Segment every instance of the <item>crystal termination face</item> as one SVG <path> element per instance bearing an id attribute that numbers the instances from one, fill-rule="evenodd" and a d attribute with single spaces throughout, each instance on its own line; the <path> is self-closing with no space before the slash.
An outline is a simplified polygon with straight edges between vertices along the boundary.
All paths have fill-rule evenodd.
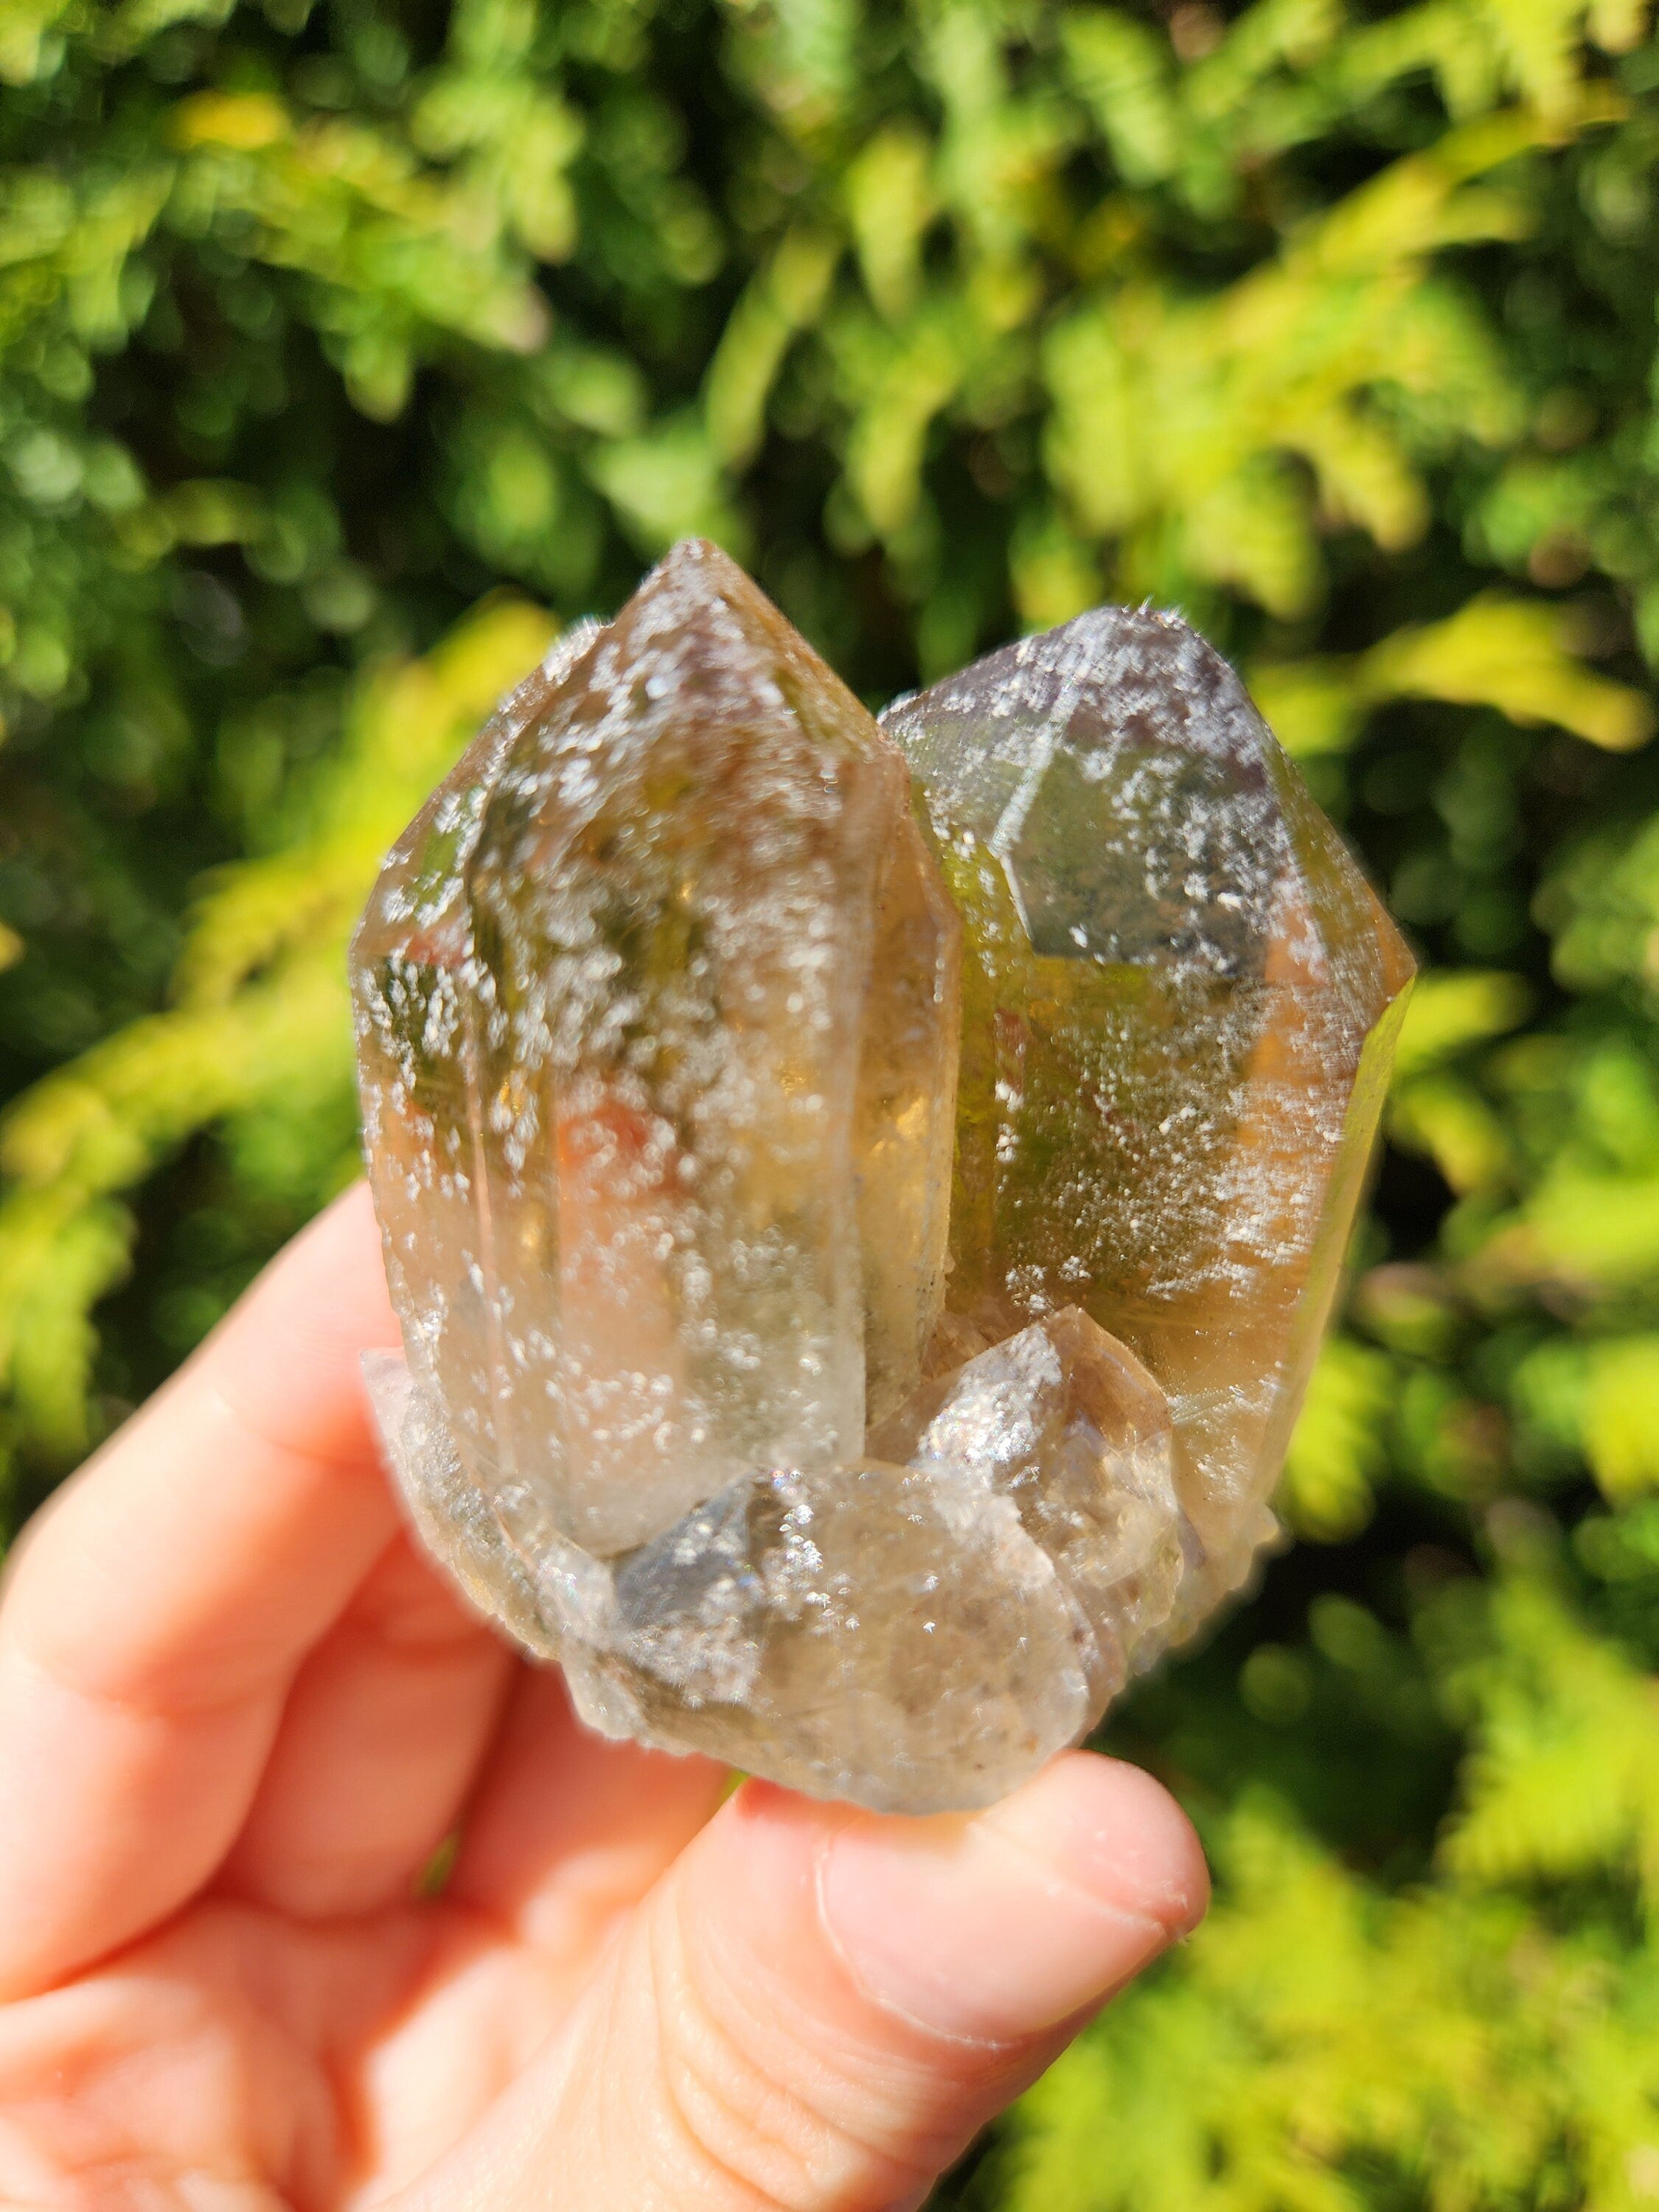
<path id="1" fill-rule="evenodd" d="M 1224 665 L 1175 618 L 1108 609 L 996 655 L 888 713 L 884 732 L 732 562 L 696 541 L 676 548 L 610 625 L 581 625 L 504 704 L 389 856 L 353 946 L 352 975 L 369 1168 L 407 1358 L 377 1358 L 369 1376 L 389 1454 L 415 1526 L 472 1602 L 531 1653 L 559 1662 L 590 1725 L 885 1809 L 924 1813 L 988 1803 L 1091 1726 L 1119 1689 L 1236 1586 L 1273 1526 L 1267 1503 L 1334 1286 L 1411 968 L 1396 934 Z"/>

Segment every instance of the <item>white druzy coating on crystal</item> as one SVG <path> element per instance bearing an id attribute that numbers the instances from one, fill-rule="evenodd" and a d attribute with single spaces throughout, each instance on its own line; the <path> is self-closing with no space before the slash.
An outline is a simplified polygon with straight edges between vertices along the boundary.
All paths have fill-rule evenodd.
<path id="1" fill-rule="evenodd" d="M 889 713 L 890 739 L 726 556 L 696 542 L 677 548 L 611 624 L 574 631 L 501 708 L 390 855 L 354 945 L 352 968 L 368 1162 L 408 1361 L 378 1355 L 369 1380 L 388 1454 L 415 1528 L 473 1604 L 535 1656 L 561 1663 L 589 1724 L 886 1809 L 926 1812 L 988 1803 L 1091 1726 L 1122 1686 L 1236 1584 L 1273 1524 L 1266 1504 L 1325 1312 L 1362 1174 L 1409 963 L 1389 924 L 1224 664 L 1175 618 L 1109 609 L 990 659 Z"/>

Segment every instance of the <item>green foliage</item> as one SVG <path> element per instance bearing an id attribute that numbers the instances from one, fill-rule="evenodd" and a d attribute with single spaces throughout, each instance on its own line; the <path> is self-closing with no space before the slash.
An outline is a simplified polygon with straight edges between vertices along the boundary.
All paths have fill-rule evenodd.
<path id="1" fill-rule="evenodd" d="M 649 556 L 687 530 L 719 536 L 872 699 L 1109 595 L 1178 604 L 1236 658 L 1425 956 L 1347 1313 L 1316 1374 L 1280 1499 L 1295 1541 L 1212 1643 L 1142 1688 L 1109 1733 L 1182 1790 L 1213 1850 L 1219 1904 L 1207 1931 L 1081 2040 L 944 2200 L 1042 2212 L 1640 2212 L 1659 2178 L 1659 748 L 1649 748 L 1659 638 L 1659 58 L 1638 0 L 1 0 L 0 9 L 0 1460 L 10 1522 L 202 1334 L 265 1255 L 352 1170 L 353 1124 L 340 947 L 380 849 L 557 621 L 616 605 Z"/>
<path id="2" fill-rule="evenodd" d="M 1415 1653 L 1439 1699 L 1468 1734 L 1460 1798 L 1442 1833 L 1431 1879 L 1401 1889 L 1371 1882 L 1317 1842 L 1281 1796 L 1247 1786 L 1214 1819 L 1210 1838 L 1223 1892 L 1215 1917 L 1178 1968 L 1109 2017 L 1046 2078 L 1022 2110 L 1004 2166 L 1009 2212 L 1065 2206 L 1171 2212 L 1201 2204 L 1237 2212 L 1351 2212 L 1365 2206 L 1594 2205 L 1601 2212 L 1638 2212 L 1659 2184 L 1659 1960 L 1631 1903 L 1650 1908 L 1659 1878 L 1659 1709 L 1650 1680 L 1608 1639 L 1589 1632 L 1536 1559 L 1511 1566 L 1491 1594 L 1455 1587 L 1419 1610 Z M 1372 1613 L 1328 1595 L 1309 1616 L 1315 1654 L 1358 1692 L 1388 1685 L 1398 1660 Z"/>

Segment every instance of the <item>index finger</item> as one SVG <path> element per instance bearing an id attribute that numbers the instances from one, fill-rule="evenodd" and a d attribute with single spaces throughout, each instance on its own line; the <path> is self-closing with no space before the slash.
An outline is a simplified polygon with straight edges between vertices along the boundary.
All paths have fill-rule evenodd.
<path id="1" fill-rule="evenodd" d="M 0 1996 L 40 1989 L 150 1927 L 185 1902 L 215 1869 L 246 1817 L 296 1667 L 338 1614 L 398 1526 L 370 1434 L 358 1364 L 363 1349 L 397 1342 L 368 1193 L 356 1186 L 285 1250 L 193 1358 L 79 1474 L 25 1534 L 0 1611 Z"/>

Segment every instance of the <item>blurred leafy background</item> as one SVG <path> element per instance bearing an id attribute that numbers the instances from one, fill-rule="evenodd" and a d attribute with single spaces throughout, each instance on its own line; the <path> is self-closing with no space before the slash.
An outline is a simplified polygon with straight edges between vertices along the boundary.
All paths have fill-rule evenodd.
<path id="1" fill-rule="evenodd" d="M 1215 1858 L 1219 1902 L 1206 1932 L 1079 2044 L 939 2199 L 1004 2212 L 1635 2212 L 1659 2202 L 1659 769 L 1650 696 L 1659 653 L 1659 54 L 1638 0 L 0 0 L 0 1423 L 9 1525 L 204 1334 L 266 1255 L 354 1170 L 342 944 L 380 851 L 492 701 L 565 618 L 617 605 L 648 558 L 690 530 L 724 541 L 872 701 L 1108 596 L 1177 605 L 1243 665 L 1285 743 L 1359 847 L 1425 959 L 1346 1319 L 1319 1371 L 1282 1494 L 1296 1542 L 1217 1638 L 1142 1691 L 1110 1735 L 1180 1790 Z"/>

